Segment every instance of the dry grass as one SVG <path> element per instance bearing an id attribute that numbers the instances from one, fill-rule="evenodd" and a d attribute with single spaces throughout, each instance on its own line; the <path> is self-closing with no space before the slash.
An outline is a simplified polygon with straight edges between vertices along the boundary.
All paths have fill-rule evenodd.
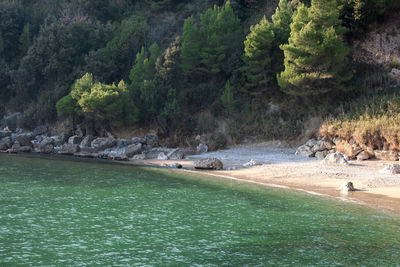
<path id="1" fill-rule="evenodd" d="M 372 116 L 368 114 L 365 114 L 355 118 L 330 119 L 323 123 L 320 129 L 320 134 L 331 139 L 338 137 L 348 141 L 352 139 L 359 144 L 363 144 L 374 149 L 395 150 L 400 150 L 399 140 L 400 142 L 400 114 L 384 113 L 386 114 Z"/>

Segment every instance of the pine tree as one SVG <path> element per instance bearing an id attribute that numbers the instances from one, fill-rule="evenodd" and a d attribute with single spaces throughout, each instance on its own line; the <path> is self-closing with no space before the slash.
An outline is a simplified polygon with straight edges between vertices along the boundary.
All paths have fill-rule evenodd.
<path id="1" fill-rule="evenodd" d="M 202 43 L 198 30 L 194 23 L 194 18 L 189 16 L 184 22 L 183 32 L 182 37 L 182 46 L 181 50 L 182 60 L 182 68 L 185 74 L 189 74 L 195 71 L 197 66 L 200 61 L 200 50 Z"/>
<path id="2" fill-rule="evenodd" d="M 347 45 L 342 41 L 341 36 L 344 32 L 344 30 L 339 19 L 339 9 L 335 0 L 312 0 L 311 8 L 307 8 L 302 4 L 299 5 L 292 22 L 289 43 L 281 46 L 285 57 L 284 62 L 285 70 L 278 75 L 278 84 L 285 93 L 293 95 L 317 95 L 331 91 L 346 90 L 345 83 L 352 78 L 352 74 L 348 69 L 348 65 L 349 61 L 347 57 L 350 51 Z"/>
<path id="3" fill-rule="evenodd" d="M 256 88 L 255 90 L 247 89 L 250 90 L 250 94 L 259 94 L 267 90 L 269 85 L 274 79 L 274 74 L 271 64 L 273 57 L 273 53 L 276 49 L 273 48 L 277 46 L 275 39 L 275 34 L 271 23 L 264 16 L 258 24 L 250 27 L 250 33 L 248 34 L 244 43 L 245 45 L 244 52 L 245 50 L 244 59 L 246 66 L 244 67 L 246 78 L 246 88 Z"/>
<path id="4" fill-rule="evenodd" d="M 28 22 L 24 27 L 22 32 L 19 38 L 19 47 L 20 53 L 22 56 L 26 54 L 31 44 L 30 28 L 30 24 Z"/>
<path id="5" fill-rule="evenodd" d="M 251 26 L 250 31 L 245 40 L 244 57 L 244 61 L 246 64 L 244 68 L 246 78 L 245 91 L 251 95 L 258 95 L 270 91 L 270 92 L 277 91 L 276 74 L 282 70 L 283 60 L 283 52 L 279 49 L 279 45 L 287 42 L 290 32 L 291 17 L 293 12 L 291 7 L 289 7 L 286 0 L 280 0 L 280 1 L 275 13 L 272 17 L 272 24 L 264 16 L 258 24 Z"/>

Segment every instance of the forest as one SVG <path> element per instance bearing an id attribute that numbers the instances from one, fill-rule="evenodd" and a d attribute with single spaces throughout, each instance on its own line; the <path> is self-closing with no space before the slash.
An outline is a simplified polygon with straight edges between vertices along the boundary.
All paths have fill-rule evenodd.
<path id="1" fill-rule="evenodd" d="M 209 134 L 221 145 L 248 137 L 267 139 L 284 138 L 295 138 L 304 133 L 313 118 L 334 119 L 337 126 L 339 118 L 360 116 L 367 112 L 381 113 L 393 109 L 393 105 L 381 105 L 382 101 L 396 104 L 396 110 L 400 110 L 396 87 L 385 76 L 388 71 L 379 66 L 353 60 L 354 43 L 362 39 L 369 30 L 400 10 L 400 3 L 395 0 L 291 0 L 233 0 L 229 1 L 171 0 L 103 0 L 99 1 L 79 0 L 1 0 L 0 5 L 0 117 L 17 111 L 22 113 L 21 126 L 26 128 L 67 120 L 97 134 L 103 129 L 114 132 L 124 129 L 153 129 L 161 136 L 172 138 L 174 143 L 182 143 L 183 137 L 195 134 Z M 392 65 L 400 67 L 400 63 L 395 61 Z M 366 112 L 363 106 L 373 107 Z"/>

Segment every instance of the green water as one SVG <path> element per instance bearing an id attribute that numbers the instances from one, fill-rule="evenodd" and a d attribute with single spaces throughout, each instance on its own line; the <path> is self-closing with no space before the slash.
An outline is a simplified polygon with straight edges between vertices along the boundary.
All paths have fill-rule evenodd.
<path id="1" fill-rule="evenodd" d="M 223 181 L 212 178 L 190 176 L 152 169 L 113 164 L 107 164 L 90 161 L 84 162 L 6 155 L 0 155 L 0 266 L 28 265 L 33 266 L 209 266 L 400 266 L 400 219 L 388 214 L 363 207 L 311 196 L 307 194 L 268 188 L 230 181 Z"/>

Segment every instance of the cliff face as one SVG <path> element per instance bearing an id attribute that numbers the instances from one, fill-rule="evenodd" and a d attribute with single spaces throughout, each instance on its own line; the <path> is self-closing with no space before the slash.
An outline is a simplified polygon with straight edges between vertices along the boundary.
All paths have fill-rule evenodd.
<path id="1" fill-rule="evenodd" d="M 400 82 L 400 16 L 392 16 L 383 23 L 379 25 L 372 30 L 361 40 L 354 42 L 354 60 L 357 62 L 361 62 L 380 66 L 389 72 L 390 76 Z"/>

